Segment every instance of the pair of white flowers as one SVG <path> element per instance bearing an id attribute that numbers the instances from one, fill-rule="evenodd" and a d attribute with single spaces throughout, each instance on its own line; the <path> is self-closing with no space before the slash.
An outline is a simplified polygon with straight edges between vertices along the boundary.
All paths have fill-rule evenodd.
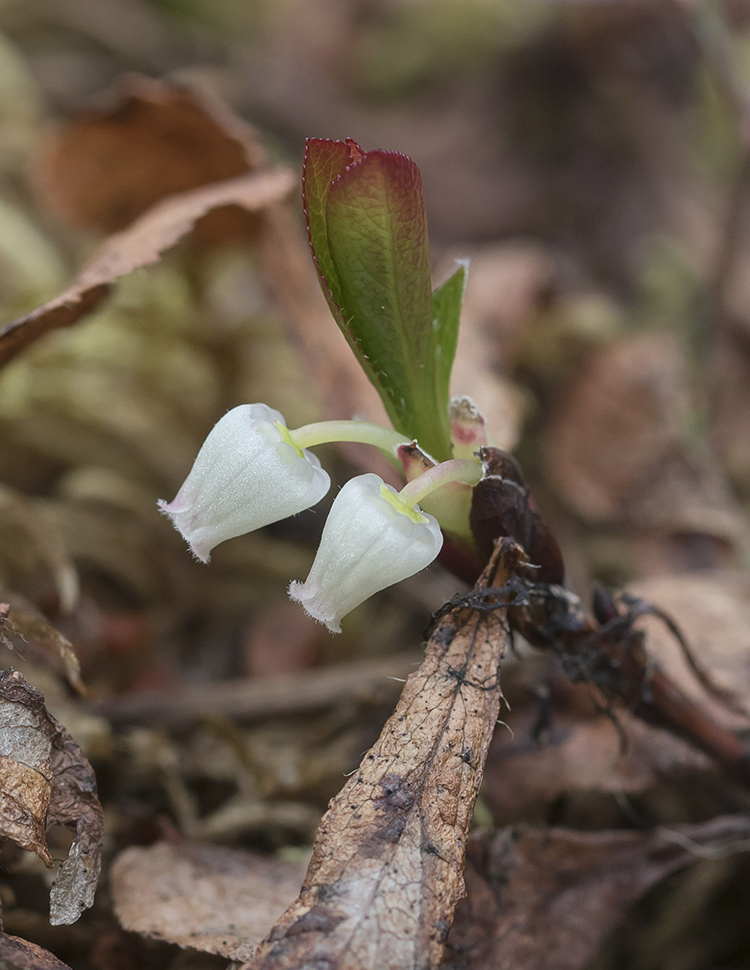
<path id="1" fill-rule="evenodd" d="M 314 454 L 299 444 L 305 438 L 287 430 L 282 414 L 264 404 L 246 404 L 232 409 L 216 424 L 204 443 L 187 478 L 172 503 L 158 502 L 199 560 L 208 563 L 211 550 L 220 543 L 298 513 L 318 503 L 330 489 L 330 478 Z M 331 508 L 311 571 L 304 583 L 292 582 L 289 597 L 302 604 L 309 614 L 335 632 L 341 632 L 340 619 L 377 591 L 419 572 L 436 558 L 444 542 L 438 522 L 374 474 L 365 474 L 349 480 L 339 492 Z"/>

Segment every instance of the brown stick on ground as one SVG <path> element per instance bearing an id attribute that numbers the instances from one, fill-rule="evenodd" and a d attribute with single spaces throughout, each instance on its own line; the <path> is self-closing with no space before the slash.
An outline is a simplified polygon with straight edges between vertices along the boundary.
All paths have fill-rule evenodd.
<path id="1" fill-rule="evenodd" d="M 304 967 L 324 967 L 329 970 L 425 970 L 439 964 L 456 905 L 464 893 L 463 872 L 467 838 L 489 744 L 497 720 L 501 698 L 499 668 L 508 632 L 503 610 L 489 613 L 459 608 L 444 616 L 427 644 L 424 664 L 408 678 L 397 708 L 356 773 L 332 801 L 318 831 L 312 859 L 299 898 L 279 920 L 244 970 L 300 970 Z M 507 538 L 499 544 L 480 581 L 484 586 L 503 587 L 522 560 L 522 550 Z"/>
<path id="2" fill-rule="evenodd" d="M 701 706 L 686 695 L 661 667 L 650 658 L 644 632 L 636 628 L 626 615 L 616 616 L 612 623 L 601 625 L 581 608 L 577 599 L 560 587 L 540 586 L 530 588 L 530 601 L 525 605 L 508 610 L 510 625 L 537 648 L 555 650 L 572 679 L 589 683 L 597 688 L 607 703 L 620 702 L 649 724 L 671 732 L 710 756 L 732 777 L 746 786 L 750 786 L 750 747 L 746 741 L 715 720 Z"/>

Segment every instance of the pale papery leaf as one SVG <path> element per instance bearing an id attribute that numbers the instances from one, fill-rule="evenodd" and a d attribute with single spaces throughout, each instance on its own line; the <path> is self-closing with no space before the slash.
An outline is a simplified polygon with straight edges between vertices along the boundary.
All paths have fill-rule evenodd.
<path id="1" fill-rule="evenodd" d="M 408 678 L 398 706 L 356 772 L 332 802 L 319 827 L 312 858 L 299 898 L 278 921 L 244 970 L 285 970 L 320 965 L 335 970 L 400 970 L 437 965 L 456 904 L 463 894 L 463 865 L 467 838 L 489 744 L 497 720 L 501 697 L 499 667 L 508 633 L 502 611 L 483 613 L 458 609 L 444 616 L 427 644 L 424 664 Z M 506 540 L 500 544 L 480 582 L 502 586 L 520 563 L 521 548 Z"/>
<path id="2" fill-rule="evenodd" d="M 131 846 L 117 857 L 110 872 L 110 883 L 116 915 L 126 930 L 237 960 L 247 960 L 277 917 L 296 897 L 305 872 L 305 863 L 266 858 L 249 852 L 212 845 L 158 843 L 148 847 Z"/>

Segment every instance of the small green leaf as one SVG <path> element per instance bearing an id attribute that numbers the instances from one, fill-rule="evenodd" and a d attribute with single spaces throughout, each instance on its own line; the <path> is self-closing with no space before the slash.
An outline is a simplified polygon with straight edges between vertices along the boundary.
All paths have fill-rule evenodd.
<path id="1" fill-rule="evenodd" d="M 456 351 L 462 304 L 468 277 L 468 261 L 460 261 L 457 270 L 433 291 L 433 325 L 436 342 L 436 353 L 437 363 L 436 374 L 438 398 L 448 401 L 450 393 L 449 389 L 451 372 Z"/>

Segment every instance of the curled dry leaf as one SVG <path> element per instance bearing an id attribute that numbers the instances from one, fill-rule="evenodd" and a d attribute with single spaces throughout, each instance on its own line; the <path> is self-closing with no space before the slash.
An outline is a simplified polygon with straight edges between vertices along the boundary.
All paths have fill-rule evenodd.
<path id="1" fill-rule="evenodd" d="M 198 89 L 132 74 L 124 77 L 100 107 L 77 113 L 57 130 L 39 149 L 38 160 L 32 179 L 42 206 L 74 225 L 109 232 L 120 231 L 163 198 L 245 174 L 266 164 L 265 152 L 252 128 L 228 111 L 225 106 Z"/>
<path id="2" fill-rule="evenodd" d="M 67 859 L 61 866 L 51 892 L 50 919 L 53 924 L 75 923 L 83 910 L 92 905 L 100 869 L 103 814 L 97 795 L 93 770 L 68 732 L 47 712 L 41 692 L 27 683 L 20 673 L 11 669 L 0 675 L 0 836 L 12 839 L 21 847 L 35 851 L 48 867 L 53 864 L 46 842 L 46 829 L 53 823 L 75 829 L 76 834 Z"/>
<path id="3" fill-rule="evenodd" d="M 70 641 L 54 628 L 36 608 L 19 594 L 3 594 L 9 603 L 0 604 L 0 644 L 26 657 L 29 661 L 38 665 L 48 666 L 64 677 L 73 688 L 83 695 L 86 691 L 80 674 L 80 664 Z"/>
<path id="4" fill-rule="evenodd" d="M 179 205 L 178 198 L 200 206 L 204 190 L 211 197 L 220 184 L 238 184 L 238 197 L 210 203 L 158 250 L 171 245 L 200 218 L 201 237 L 224 238 L 231 227 L 207 226 L 207 220 L 243 208 L 243 215 L 265 208 L 260 241 L 266 281 L 283 316 L 286 330 L 315 379 L 327 416 L 348 418 L 356 414 L 378 422 L 386 419 L 382 403 L 335 326 L 318 285 L 306 240 L 295 213 L 287 206 L 273 204 L 286 197 L 293 181 L 290 173 L 277 170 L 275 184 L 271 172 L 248 174 L 267 165 L 265 152 L 252 129 L 214 98 L 182 86 L 129 75 L 111 95 L 109 106 L 77 115 L 48 141 L 35 174 L 35 183 L 43 203 L 74 224 L 108 230 L 119 229 L 139 215 L 168 196 L 183 193 L 161 206 Z M 156 260 L 158 251 L 115 274 L 108 268 L 107 245 L 63 295 L 11 324 L 0 335 L 0 366 L 43 332 L 75 322 L 105 298 L 108 284 L 123 273 Z M 353 461 L 372 464 L 371 450 L 353 444 L 343 449 Z M 254 185 L 257 177 L 270 190 L 255 197 L 243 187 Z M 151 213 L 109 242 L 126 239 Z M 383 460 L 380 472 L 387 476 L 391 467 Z M 175 142 L 186 150 L 174 151 Z"/>
<path id="5" fill-rule="evenodd" d="M 71 970 L 68 966 L 47 950 L 38 945 L 0 931 L 0 970 Z"/>
<path id="6" fill-rule="evenodd" d="M 149 847 L 131 847 L 120 854 L 111 868 L 110 881 L 115 911 L 124 929 L 236 960 L 247 960 L 278 917 L 297 895 L 306 869 L 303 863 L 268 858 L 242 851 L 211 845 L 174 845 L 160 843 Z"/>
<path id="7" fill-rule="evenodd" d="M 425 663 L 408 678 L 397 708 L 358 770 L 332 802 L 319 827 L 312 858 L 299 899 L 282 915 L 245 970 L 281 970 L 324 965 L 331 970 L 403 970 L 438 965 L 456 904 L 463 894 L 463 866 L 466 841 L 491 736 L 497 719 L 501 696 L 499 668 L 508 630 L 501 611 L 485 613 L 456 609 L 442 618 L 426 647 Z M 506 539 L 498 548 L 482 578 L 485 585 L 503 585 L 520 563 L 521 548 Z"/>
<path id="8" fill-rule="evenodd" d="M 156 263 L 163 252 L 191 231 L 198 220 L 210 212 L 225 206 L 238 206 L 252 213 L 284 198 L 292 189 L 295 181 L 293 173 L 287 168 L 279 168 L 239 177 L 171 197 L 160 202 L 125 230 L 110 237 L 99 249 L 65 292 L 37 309 L 11 322 L 0 330 L 0 366 L 6 363 L 41 335 L 59 327 L 70 326 L 103 300 L 113 282 L 136 269 Z"/>
<path id="9" fill-rule="evenodd" d="M 459 907 L 448 941 L 448 958 L 441 968 L 447 970 L 582 970 L 597 952 L 606 935 L 620 923 L 627 909 L 653 884 L 697 858 L 721 857 L 734 851 L 746 851 L 750 845 L 750 821 L 743 817 L 726 816 L 698 825 L 668 829 L 660 828 L 648 833 L 620 832 L 585 833 L 560 829 L 508 829 L 478 833 L 470 839 L 466 869 L 467 897 Z"/>

